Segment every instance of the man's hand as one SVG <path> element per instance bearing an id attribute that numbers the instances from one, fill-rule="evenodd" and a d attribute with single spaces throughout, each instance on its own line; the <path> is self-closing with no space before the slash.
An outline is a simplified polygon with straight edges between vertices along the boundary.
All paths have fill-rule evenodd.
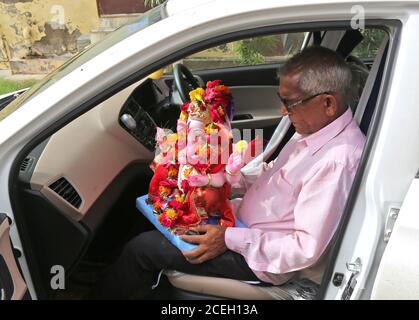
<path id="1" fill-rule="evenodd" d="M 218 225 L 201 225 L 191 229 L 205 234 L 197 235 L 184 235 L 180 236 L 180 239 L 189 243 L 198 244 L 198 247 L 192 250 L 188 251 L 182 251 L 183 254 L 188 261 L 193 264 L 199 264 L 216 257 L 228 250 L 227 249 L 224 237 L 226 228 Z"/>

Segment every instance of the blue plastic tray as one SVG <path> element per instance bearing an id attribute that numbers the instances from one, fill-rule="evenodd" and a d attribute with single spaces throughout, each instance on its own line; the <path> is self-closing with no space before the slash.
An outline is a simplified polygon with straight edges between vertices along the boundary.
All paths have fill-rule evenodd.
<path id="1" fill-rule="evenodd" d="M 153 212 L 153 204 L 147 204 L 146 201 L 149 195 L 145 195 L 136 199 L 136 206 L 139 211 L 162 233 L 170 242 L 178 248 L 183 251 L 188 251 L 193 249 L 197 247 L 197 245 L 186 242 L 181 240 L 178 235 L 175 235 L 171 233 L 163 226 L 158 222 L 157 218 Z M 236 218 L 235 225 L 237 227 L 246 227 L 243 223 Z"/>

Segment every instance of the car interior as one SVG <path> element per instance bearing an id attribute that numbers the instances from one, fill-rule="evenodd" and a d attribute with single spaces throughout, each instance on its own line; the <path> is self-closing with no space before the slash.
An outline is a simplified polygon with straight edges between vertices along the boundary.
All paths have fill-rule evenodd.
<path id="1" fill-rule="evenodd" d="M 200 69 L 200 51 L 187 57 L 180 57 L 174 67 L 169 66 L 161 78 L 151 77 L 140 79 L 97 105 L 52 134 L 23 157 L 15 179 L 11 183 L 11 195 L 17 223 L 37 296 L 41 299 L 82 299 L 103 275 L 110 264 L 116 260 L 125 244 L 139 233 L 155 228 L 135 207 L 136 198 L 147 193 L 153 173 L 149 166 L 154 157 L 156 127 L 162 127 L 175 130 L 181 104 L 187 99 L 189 90 L 204 85 L 207 81 L 219 79 L 231 88 L 236 110 L 232 125 L 243 133 L 245 129 L 260 132 L 267 144 L 261 157 L 266 161 L 273 160 L 295 131 L 286 117 L 280 117 L 279 100 L 276 94 L 278 85 L 277 69 L 290 55 L 309 45 L 322 45 L 337 51 L 347 60 L 354 72 L 354 91 L 351 106 L 356 120 L 366 136 L 374 113 L 387 55 L 389 38 L 385 29 L 378 29 L 382 34 L 371 54 L 364 57 L 360 49 L 367 40 L 366 34 L 356 30 L 340 28 L 336 29 L 304 31 L 298 43 L 278 60 L 266 59 L 259 63 L 238 64 L 233 66 L 206 64 Z M 302 293 L 288 292 L 286 286 L 266 286 L 234 280 L 190 275 L 167 269 L 159 276 L 159 284 L 148 299 L 281 299 L 317 299 L 321 288 L 322 273 L 330 260 L 326 252 L 317 265 L 302 271 L 300 278 L 305 279 L 305 272 L 320 272 L 318 286 Z M 62 265 L 66 272 L 66 290 L 53 290 L 50 285 L 52 266 Z M 217 51 L 227 50 L 223 43 Z M 282 44 L 286 43 L 282 36 Z"/>

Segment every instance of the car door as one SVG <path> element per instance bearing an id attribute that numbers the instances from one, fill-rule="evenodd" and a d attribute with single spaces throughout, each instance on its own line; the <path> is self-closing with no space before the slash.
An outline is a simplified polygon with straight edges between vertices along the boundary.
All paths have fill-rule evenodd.
<path id="1" fill-rule="evenodd" d="M 419 217 L 417 213 L 419 204 L 419 176 L 417 175 L 411 184 L 400 210 L 396 207 L 391 209 L 388 214 L 385 226 L 384 241 L 388 242 L 379 266 L 376 278 L 374 284 L 371 297 L 373 299 L 419 299 L 419 257 L 416 253 L 419 246 Z"/>
<path id="2" fill-rule="evenodd" d="M 10 226 L 9 224 L 9 220 L 6 214 L 0 212 L 0 300 L 18 300 L 23 298 L 27 290 L 27 287 L 23 279 L 15 259 L 9 235 Z"/>
<path id="3" fill-rule="evenodd" d="M 367 142 L 360 168 L 353 184 L 360 189 L 350 195 L 347 208 L 351 212 L 344 219 L 345 224 L 339 235 L 341 240 L 333 267 L 327 278 L 325 299 L 355 300 L 360 299 L 415 299 L 419 297 L 417 268 L 419 264 L 416 255 L 418 240 L 417 197 L 418 189 L 418 171 L 419 155 L 417 150 L 419 131 L 416 121 L 419 115 L 417 107 L 418 91 L 410 89 L 410 83 L 416 83 L 416 73 L 409 70 L 415 70 L 419 65 L 415 60 L 415 69 L 409 64 L 405 64 L 406 58 L 396 54 L 397 45 L 409 44 L 409 49 L 416 38 L 417 28 L 397 29 L 401 26 L 397 24 L 389 38 L 386 35 L 379 46 L 365 86 L 365 95 L 361 97 L 355 118 L 367 135 Z M 396 108 L 404 105 L 403 114 Z M 407 50 L 403 53 L 408 56 Z"/>

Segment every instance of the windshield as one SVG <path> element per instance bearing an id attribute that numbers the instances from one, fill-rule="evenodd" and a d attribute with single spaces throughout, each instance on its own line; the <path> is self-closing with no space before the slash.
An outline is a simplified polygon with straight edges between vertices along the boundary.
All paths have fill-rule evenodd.
<path id="1" fill-rule="evenodd" d="M 165 3 L 146 12 L 136 21 L 122 26 L 108 35 L 100 41 L 87 47 L 86 49 L 73 57 L 60 67 L 37 83 L 29 90 L 20 96 L 0 111 L 0 121 L 17 109 L 26 101 L 30 98 L 46 89 L 51 85 L 56 82 L 82 65 L 104 51 L 133 34 L 163 19 L 167 16 L 165 13 Z"/>

